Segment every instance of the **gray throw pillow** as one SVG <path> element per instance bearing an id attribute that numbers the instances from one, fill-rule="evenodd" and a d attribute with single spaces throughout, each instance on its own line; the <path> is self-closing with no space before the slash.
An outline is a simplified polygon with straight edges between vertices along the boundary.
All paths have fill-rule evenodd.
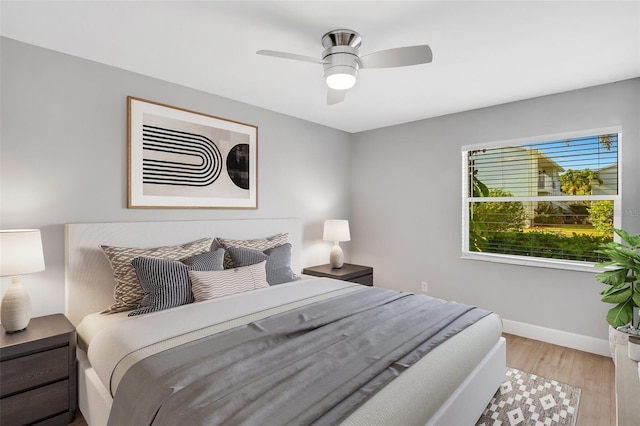
<path id="1" fill-rule="evenodd" d="M 288 233 L 281 233 L 268 238 L 263 238 L 247 240 L 240 240 L 217 237 L 215 240 L 221 247 L 227 250 L 231 247 L 242 247 L 262 251 L 288 243 Z M 224 269 L 230 269 L 238 265 L 234 265 L 229 253 L 225 253 Z"/>
<path id="2" fill-rule="evenodd" d="M 224 249 L 219 249 L 194 256 L 181 261 L 160 258 L 138 257 L 131 261 L 141 287 L 145 294 L 138 306 L 138 308 L 127 315 L 131 316 L 139 315 L 162 310 L 194 302 L 191 286 L 191 282 L 188 274 L 188 270 L 203 271 L 223 270 Z"/>
<path id="3" fill-rule="evenodd" d="M 291 247 L 290 242 L 282 245 L 261 251 L 242 247 L 229 247 L 227 250 L 233 262 L 234 266 L 247 266 L 261 262 L 266 260 L 266 273 L 268 285 L 276 285 L 301 279 L 291 270 Z"/>

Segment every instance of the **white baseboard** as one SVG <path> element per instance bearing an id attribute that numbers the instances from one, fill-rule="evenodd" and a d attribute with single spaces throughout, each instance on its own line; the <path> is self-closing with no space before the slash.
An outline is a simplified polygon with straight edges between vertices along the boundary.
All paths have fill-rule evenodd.
<path id="1" fill-rule="evenodd" d="M 511 320 L 503 319 L 503 331 L 506 333 L 541 341 L 557 345 L 579 350 L 604 356 L 611 357 L 611 354 L 608 341 L 591 337 L 543 327 Z"/>

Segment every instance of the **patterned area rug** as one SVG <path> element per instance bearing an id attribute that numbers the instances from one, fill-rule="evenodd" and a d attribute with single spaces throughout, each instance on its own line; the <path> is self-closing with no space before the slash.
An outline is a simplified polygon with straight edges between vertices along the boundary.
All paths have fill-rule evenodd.
<path id="1" fill-rule="evenodd" d="M 545 426 L 566 425 L 575 426 L 578 411 L 581 389 L 577 387 L 552 380 L 526 372 L 511 368 L 507 368 L 505 381 L 494 396 L 475 426 L 506 425 L 526 425 Z"/>

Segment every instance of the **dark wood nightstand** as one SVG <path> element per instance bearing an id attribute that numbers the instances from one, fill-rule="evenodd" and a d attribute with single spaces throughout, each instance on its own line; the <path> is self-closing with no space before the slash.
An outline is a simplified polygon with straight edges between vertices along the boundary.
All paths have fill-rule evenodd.
<path id="1" fill-rule="evenodd" d="M 302 272 L 303 274 L 321 277 L 325 277 L 362 284 L 369 286 L 373 286 L 373 268 L 371 267 L 344 263 L 342 268 L 337 269 L 333 268 L 328 264 L 304 268 Z"/>
<path id="2" fill-rule="evenodd" d="M 77 402 L 76 332 L 74 327 L 62 313 L 42 317 L 32 318 L 26 330 L 8 335 L 0 326 L 0 423 L 4 425 L 19 425 L 44 422 L 48 425 L 67 425 L 74 420 Z"/>

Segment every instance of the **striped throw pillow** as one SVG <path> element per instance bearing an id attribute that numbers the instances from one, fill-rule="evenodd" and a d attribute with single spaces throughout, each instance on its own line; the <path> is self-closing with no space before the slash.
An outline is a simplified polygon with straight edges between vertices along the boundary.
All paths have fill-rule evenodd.
<path id="1" fill-rule="evenodd" d="M 145 294 L 136 310 L 132 311 L 127 315 L 134 316 L 154 312 L 190 303 L 194 300 L 191 289 L 191 282 L 187 271 L 192 270 L 206 271 L 223 269 L 224 249 L 220 248 L 216 250 L 208 252 L 180 261 L 159 258 L 137 257 L 131 262 L 135 270 L 142 289 Z"/>
<path id="2" fill-rule="evenodd" d="M 161 247 L 145 249 L 141 248 L 106 246 L 101 246 L 112 267 L 116 284 L 114 290 L 115 303 L 101 313 L 108 314 L 137 308 L 144 295 L 131 262 L 135 257 L 152 257 L 179 260 L 209 251 L 214 238 L 206 238 L 182 245 Z"/>
<path id="3" fill-rule="evenodd" d="M 212 299 L 234 294 L 253 290 L 261 288 L 265 288 L 269 286 L 266 279 L 266 260 L 253 265 L 220 271 L 188 271 L 189 278 L 191 279 L 193 296 L 196 302 Z"/>

